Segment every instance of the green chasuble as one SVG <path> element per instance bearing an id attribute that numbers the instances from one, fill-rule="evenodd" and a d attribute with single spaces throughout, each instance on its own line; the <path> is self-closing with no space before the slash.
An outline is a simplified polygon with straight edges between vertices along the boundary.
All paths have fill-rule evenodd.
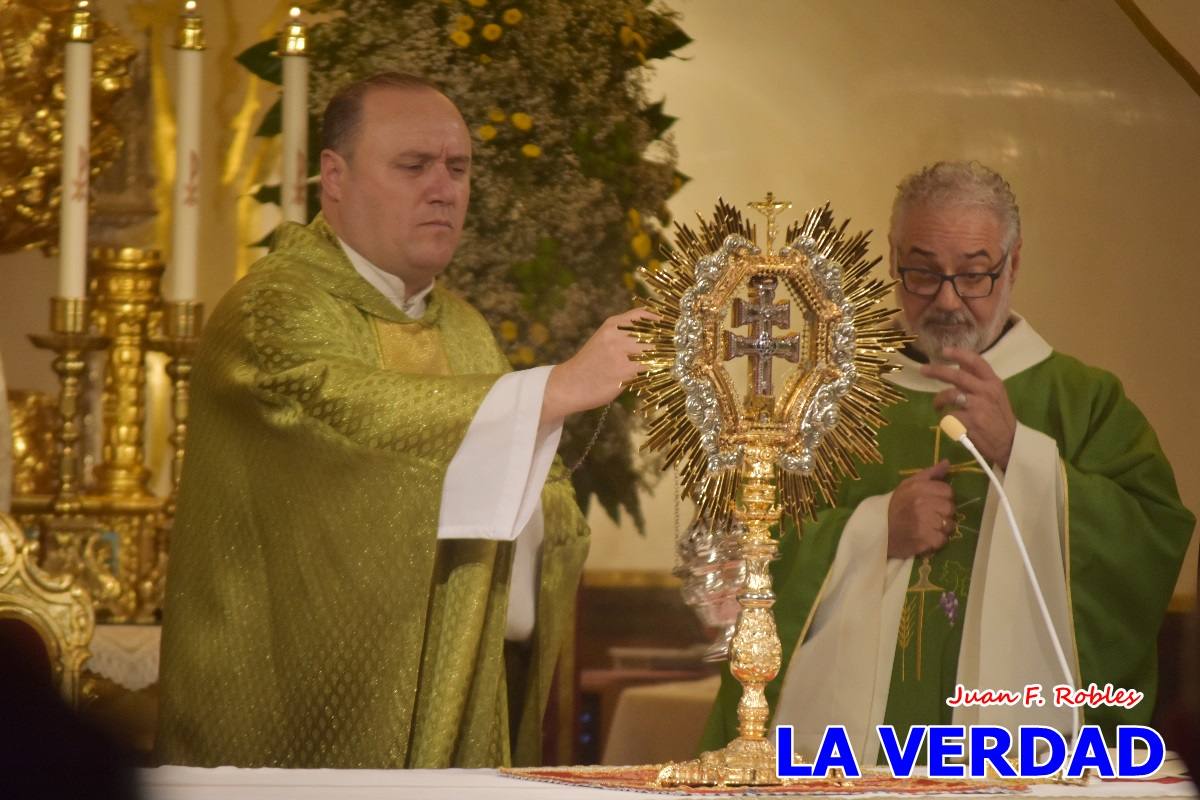
<path id="1" fill-rule="evenodd" d="M 520 685 L 508 685 L 504 638 L 513 542 L 436 539 L 444 475 L 480 404 L 508 365 L 483 318 L 463 300 L 435 287 L 423 318 L 413 321 L 359 276 L 320 216 L 311 226 L 283 225 L 274 250 L 222 299 L 204 333 L 193 371 L 191 424 L 172 539 L 162 646 L 159 758 L 170 764 L 358 768 L 482 767 L 538 761 L 543 714 L 587 547 L 587 531 L 562 464 L 554 465 L 541 496 L 544 522 L 535 626 Z"/>
<path id="2" fill-rule="evenodd" d="M 894 724 L 902 738 L 913 724 L 1053 724 L 1069 732 L 1072 711 L 1053 708 L 1053 685 L 1065 683 L 1006 522 L 986 478 L 964 447 L 942 436 L 931 400 L 944 385 L 918 375 L 919 364 L 898 356 L 902 368 L 891 377 L 907 399 L 884 412 L 889 424 L 879 432 L 883 464 L 859 464 L 862 479 L 842 484 L 836 506 L 820 511 L 799 537 L 787 530 L 772 570 L 784 664 L 768 691 L 776 723 L 796 724 L 798 751 L 812 748 L 827 724 L 845 724 L 860 760 L 876 760 L 875 724 Z M 1155 703 L 1156 637 L 1196 520 L 1180 503 L 1172 471 L 1147 420 L 1125 395 L 1117 378 L 1053 350 L 1020 318 L 984 356 L 1004 381 L 1019 427 L 1004 482 L 1077 686 L 1110 684 L 1146 693 L 1133 709 L 1105 706 L 1084 709 L 1084 722 L 1097 724 L 1111 737 L 1119 724 L 1148 724 Z M 896 485 L 907 476 L 944 458 L 950 460 L 957 524 L 948 544 L 929 558 L 887 560 L 887 504 Z M 1046 708 L 953 709 L 945 703 L 960 683 L 967 688 L 1016 689 L 1042 682 Z M 736 736 L 739 686 L 726 672 L 702 742 L 703 750 L 719 747 Z"/>

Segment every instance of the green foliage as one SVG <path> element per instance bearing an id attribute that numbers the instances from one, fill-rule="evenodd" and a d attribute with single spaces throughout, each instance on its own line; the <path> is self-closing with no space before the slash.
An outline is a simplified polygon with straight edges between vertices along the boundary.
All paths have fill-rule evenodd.
<path id="1" fill-rule="evenodd" d="M 282 64 L 276 52 L 277 41 L 273 38 L 258 43 L 248 48 L 236 57 L 237 61 L 254 75 L 268 82 L 278 85 L 282 85 Z"/>
<path id="2" fill-rule="evenodd" d="M 267 138 L 276 136 L 282 134 L 282 103 L 281 98 L 275 101 L 268 109 L 264 115 L 256 132 L 255 136 Z"/>

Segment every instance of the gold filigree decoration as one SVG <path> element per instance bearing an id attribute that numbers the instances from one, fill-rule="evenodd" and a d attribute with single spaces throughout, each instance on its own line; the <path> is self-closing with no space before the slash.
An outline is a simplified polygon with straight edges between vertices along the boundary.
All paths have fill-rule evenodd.
<path id="1" fill-rule="evenodd" d="M 66 0 L 0 0 L 0 220 L 0 253 L 39 246 L 49 250 L 57 236 L 60 187 L 63 104 L 63 56 L 72 4 Z M 97 20 L 94 29 L 91 113 L 90 165 L 93 178 L 116 157 L 123 143 L 114 112 L 114 104 L 130 87 L 129 68 L 137 51 L 111 26 Z"/>
<path id="2" fill-rule="evenodd" d="M 44 570 L 37 565 L 38 543 L 28 540 L 15 519 L 0 512 L 0 618 L 14 619 L 31 627 L 43 640 L 56 684 L 65 699 L 73 705 L 78 705 L 84 697 L 80 677 L 87 659 L 95 622 L 91 599 L 87 592 L 72 575 L 56 574 Z"/>
<path id="3" fill-rule="evenodd" d="M 753 264 L 727 268 L 716 280 L 723 307 L 708 309 L 700 360 L 715 391 L 719 415 L 723 423 L 719 450 L 729 454 L 759 419 L 767 402 L 770 417 L 788 419 L 788 435 L 794 440 L 801 436 L 803 413 L 811 406 L 813 389 L 836 376 L 831 339 L 833 325 L 848 316 L 853 328 L 851 380 L 836 404 L 836 420 L 813 450 L 810 471 L 780 468 L 777 475 L 782 512 L 796 523 L 811 516 L 819 499 L 832 505 L 837 485 L 846 477 L 858 479 L 854 458 L 868 464 L 881 462 L 875 433 L 884 423 L 880 409 L 903 398 L 882 376 L 893 369 L 886 355 L 902 346 L 908 337 L 889 322 L 896 311 L 879 305 L 892 285 L 871 275 L 879 259 L 867 260 L 868 233 L 846 234 L 848 222 L 837 225 L 828 205 L 809 212 L 800 223 L 788 227 L 782 251 L 748 258 L 770 264 L 795 299 L 804 304 L 815 335 L 805 336 L 801 350 L 805 364 L 773 398 L 739 404 L 718 353 L 728 324 L 732 286 L 726 286 L 726 275 L 739 270 L 742 277 L 761 269 Z M 701 514 L 718 525 L 727 523 L 740 488 L 739 469 L 731 459 L 715 469 L 700 428 L 687 413 L 688 395 L 676 372 L 682 304 L 697 282 L 697 265 L 728 248 L 731 235 L 753 243 L 757 233 L 737 209 L 720 201 L 711 219 L 700 218 L 698 231 L 677 224 L 674 248 L 666 252 L 660 268 L 639 273 L 654 295 L 642 303 L 661 319 L 635 323 L 631 328 L 650 348 L 638 357 L 648 368 L 631 386 L 644 401 L 650 421 L 646 449 L 664 452 L 664 468 L 676 466 L 685 492 L 696 500 Z M 810 273 L 807 251 L 826 265 L 836 265 L 842 304 L 829 303 L 806 276 Z M 788 252 L 794 269 L 777 268 Z M 730 265 L 740 258 L 731 254 Z"/>

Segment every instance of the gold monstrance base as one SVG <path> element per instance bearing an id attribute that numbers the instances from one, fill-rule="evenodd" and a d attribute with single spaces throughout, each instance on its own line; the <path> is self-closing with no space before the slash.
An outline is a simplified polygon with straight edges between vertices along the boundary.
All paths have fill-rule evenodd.
<path id="1" fill-rule="evenodd" d="M 870 277 L 866 234 L 846 237 L 827 207 L 809 213 L 802 222 L 787 229 L 785 246 L 775 253 L 776 215 L 791 205 L 768 194 L 764 201 L 749 204 L 767 217 L 765 249 L 755 244 L 756 232 L 733 207 L 719 202 L 713 220 L 702 220 L 699 233 L 680 226 L 674 249 L 660 268 L 640 275 L 654 293 L 644 304 L 658 317 L 633 323 L 629 329 L 649 348 L 637 357 L 648 368 L 631 384 L 652 416 L 646 448 L 665 452 L 665 466 L 678 466 L 683 486 L 712 530 L 737 530 L 746 577 L 738 598 L 740 609 L 730 651 L 730 673 L 744 688 L 738 707 L 739 735 L 724 748 L 688 762 L 666 765 L 658 775 L 657 786 L 781 786 L 774 744 L 765 731 L 771 715 L 764 688 L 781 670 L 781 647 L 772 610 L 775 599 L 768 567 L 778 548 L 771 532 L 786 515 L 799 532 L 799 520 L 811 516 L 818 500 L 833 504 L 835 488 L 843 477 L 858 478 L 853 461 L 881 462 L 876 436 L 883 406 L 902 398 L 881 376 L 890 370 L 886 357 L 907 339 L 888 322 L 895 311 L 877 306 L 892 286 Z M 748 359 L 748 390 L 738 391 L 724 363 L 743 356 Z M 779 357 L 797 368 L 776 388 L 771 365 Z M 786 290 L 791 299 L 776 301 L 778 290 Z M 792 305 L 796 306 L 798 322 L 792 329 Z"/>
<path id="2" fill-rule="evenodd" d="M 744 687 L 738 707 L 739 737 L 720 750 L 706 752 L 697 760 L 666 765 L 658 775 L 659 786 L 720 785 L 760 786 L 781 784 L 774 743 L 765 734 L 771 711 L 765 695 L 765 687 L 779 672 L 782 654 L 772 609 L 775 600 L 769 568 L 778 547 L 770 532 L 782 515 L 775 501 L 774 464 L 779 457 L 785 432 L 783 426 L 759 424 L 748 432 L 743 443 L 745 456 L 741 470 L 741 501 L 732 513 L 744 532 L 739 539 L 745 568 L 745 582 L 738 598 L 741 607 L 730 652 L 730 672 Z"/>

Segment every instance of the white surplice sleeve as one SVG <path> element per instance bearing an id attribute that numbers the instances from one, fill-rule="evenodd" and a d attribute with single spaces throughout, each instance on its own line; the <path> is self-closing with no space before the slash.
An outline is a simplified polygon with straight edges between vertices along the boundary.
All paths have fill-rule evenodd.
<path id="1" fill-rule="evenodd" d="M 516 542 L 510 587 L 506 639 L 527 640 L 533 629 L 536 598 L 538 552 L 542 539 L 543 525 L 540 495 L 563 432 L 561 424 L 544 428 L 539 425 L 546 382 L 552 366 L 511 372 L 497 381 L 480 406 L 448 468 L 442 492 L 438 530 L 438 539 L 480 538 Z"/>

